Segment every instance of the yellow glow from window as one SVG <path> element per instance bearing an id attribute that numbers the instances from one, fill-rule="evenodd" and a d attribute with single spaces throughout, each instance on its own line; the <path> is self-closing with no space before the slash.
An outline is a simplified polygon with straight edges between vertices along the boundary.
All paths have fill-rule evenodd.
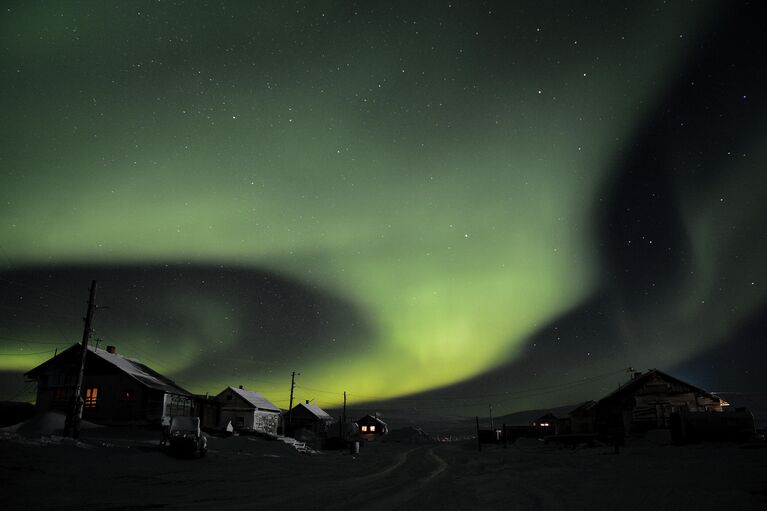
<path id="1" fill-rule="evenodd" d="M 371 425 L 370 427 L 370 431 L 373 432 L 375 432 L 375 425 Z"/>
<path id="2" fill-rule="evenodd" d="M 86 391 L 84 404 L 85 408 L 96 408 L 98 400 L 98 388 L 87 388 Z"/>
<path id="3" fill-rule="evenodd" d="M 361 425 L 361 431 L 366 432 L 367 432 L 367 426 L 363 425 L 362 427 Z"/>

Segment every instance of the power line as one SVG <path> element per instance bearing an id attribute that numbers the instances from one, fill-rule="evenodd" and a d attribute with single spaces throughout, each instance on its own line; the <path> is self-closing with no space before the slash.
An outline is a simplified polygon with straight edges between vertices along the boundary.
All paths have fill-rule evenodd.
<path id="1" fill-rule="evenodd" d="M 0 353 L 0 356 L 30 356 L 44 354 L 48 353 L 52 353 L 56 350 L 48 350 L 46 351 L 30 353 Z"/>
<path id="2" fill-rule="evenodd" d="M 66 296 L 47 289 L 38 286 L 34 286 L 11 280 L 4 277 L 0 277 L 0 281 L 3 281 L 10 284 L 44 293 L 45 294 L 56 297 L 61 298 L 68 301 L 69 303 L 74 304 L 76 303 L 75 299 L 71 296 Z"/>
<path id="3" fill-rule="evenodd" d="M 36 341 L 24 340 L 10 337 L 0 336 L 0 340 L 4 340 L 8 341 L 21 343 L 28 344 L 53 345 L 69 345 L 73 343 L 68 342 L 58 342 Z"/>
<path id="4" fill-rule="evenodd" d="M 35 309 L 3 305 L 0 305 L 0 309 L 14 310 L 19 311 L 34 313 L 41 313 L 48 316 L 64 318 L 71 319 L 81 319 L 72 315 L 56 313 L 45 310 Z"/>

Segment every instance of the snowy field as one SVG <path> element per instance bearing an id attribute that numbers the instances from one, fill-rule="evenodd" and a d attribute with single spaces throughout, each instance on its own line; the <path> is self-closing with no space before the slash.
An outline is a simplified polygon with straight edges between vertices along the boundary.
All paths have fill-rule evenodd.
<path id="1" fill-rule="evenodd" d="M 151 431 L 107 428 L 84 429 L 80 443 L 53 437 L 23 437 L 11 432 L 0 433 L 0 484 L 3 489 L 3 510 L 73 509 L 131 510 L 150 509 L 350 509 L 362 506 L 369 510 L 390 509 L 563 509 L 668 509 L 767 510 L 767 449 L 755 446 L 749 448 L 726 444 L 662 448 L 641 440 L 633 441 L 616 456 L 610 448 L 560 449 L 522 438 L 513 447 L 485 446 L 481 453 L 471 441 L 426 446 L 388 443 L 366 445 L 356 457 L 342 451 L 306 455 L 281 442 L 249 437 L 209 438 L 209 454 L 203 459 L 176 459 L 157 449 L 157 434 Z"/>

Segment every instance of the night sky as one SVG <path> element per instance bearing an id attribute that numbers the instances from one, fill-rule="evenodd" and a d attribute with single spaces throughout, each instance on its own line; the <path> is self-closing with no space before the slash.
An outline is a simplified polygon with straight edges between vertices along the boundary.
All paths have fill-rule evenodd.
<path id="1" fill-rule="evenodd" d="M 506 2 L 409 2 L 3 2 L 0 25 L 0 399 L 32 399 L 34 387 L 21 374 L 80 339 L 90 279 L 100 280 L 94 337 L 166 374 L 193 392 L 216 394 L 227 385 L 246 385 L 286 408 L 291 371 L 299 371 L 297 397 L 333 407 L 347 390 L 353 402 L 401 398 L 377 407 L 406 405 L 420 411 L 475 413 L 493 404 L 501 411 L 566 404 L 599 397 L 627 378 L 626 368 L 659 368 L 715 391 L 766 391 L 761 372 L 767 360 L 767 177 L 767 80 L 761 2 Z"/>

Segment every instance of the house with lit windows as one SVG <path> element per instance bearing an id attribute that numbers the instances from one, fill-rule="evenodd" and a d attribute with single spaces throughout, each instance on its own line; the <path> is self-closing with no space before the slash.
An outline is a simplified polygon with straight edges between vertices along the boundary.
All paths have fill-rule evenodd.
<path id="1" fill-rule="evenodd" d="M 532 425 L 535 429 L 535 435 L 542 437 L 555 434 L 558 419 L 555 415 L 551 413 L 547 413 L 532 422 Z"/>
<path id="2" fill-rule="evenodd" d="M 366 415 L 355 422 L 357 429 L 358 436 L 362 439 L 368 441 L 373 441 L 387 434 L 388 430 L 387 424 L 377 415 Z"/>
<path id="3" fill-rule="evenodd" d="M 103 349 L 88 345 L 82 390 L 84 420 L 100 424 L 139 423 L 159 423 L 163 416 L 194 416 L 195 412 L 193 396 L 170 379 L 158 373 L 137 360 L 119 355 L 113 345 Z M 59 410 L 65 413 L 73 395 L 82 352 L 81 344 L 76 344 L 24 374 L 37 383 L 36 406 L 39 411 Z"/>

